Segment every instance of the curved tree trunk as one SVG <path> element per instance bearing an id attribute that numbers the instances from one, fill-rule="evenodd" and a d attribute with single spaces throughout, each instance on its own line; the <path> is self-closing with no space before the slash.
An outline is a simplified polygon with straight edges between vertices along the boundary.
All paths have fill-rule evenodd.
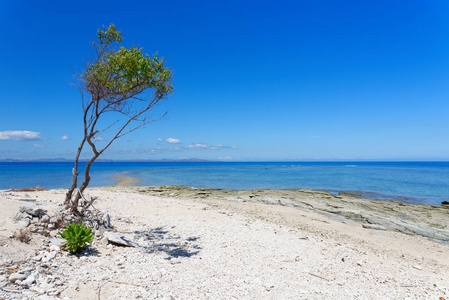
<path id="1" fill-rule="evenodd" d="M 93 162 L 98 158 L 99 154 L 97 156 L 97 154 L 86 164 L 85 177 L 85 178 L 77 193 L 76 192 L 75 197 L 72 202 L 71 200 L 70 207 L 71 211 L 75 214 L 79 214 L 78 209 L 78 203 L 82 196 L 81 195 L 90 183 L 90 168 Z"/>
<path id="2" fill-rule="evenodd" d="M 77 186 L 77 178 L 79 174 L 78 171 L 78 163 L 81 152 L 83 147 L 86 140 L 86 138 L 84 138 L 79 147 L 75 158 L 75 164 L 73 169 L 72 170 L 72 176 L 73 174 L 72 180 L 72 184 L 69 190 L 67 191 L 64 203 L 64 205 L 66 209 L 70 207 L 70 204 L 72 197 L 73 192 Z"/>

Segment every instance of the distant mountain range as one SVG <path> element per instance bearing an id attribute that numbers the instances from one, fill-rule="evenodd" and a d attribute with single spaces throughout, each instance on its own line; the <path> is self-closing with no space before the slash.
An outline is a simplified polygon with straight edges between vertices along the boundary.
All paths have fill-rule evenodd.
<path id="1" fill-rule="evenodd" d="M 102 159 L 97 159 L 96 162 L 210 162 L 210 160 L 200 159 L 196 158 L 193 158 L 189 159 L 170 159 L 148 160 L 143 160 L 145 159 L 137 160 L 122 160 Z M 15 159 L 8 158 L 4 159 L 0 159 L 0 162 L 74 162 L 74 160 L 72 159 L 58 158 L 51 158 L 29 159 Z M 89 160 L 87 159 L 81 159 L 78 161 L 82 162 L 86 162 Z"/>

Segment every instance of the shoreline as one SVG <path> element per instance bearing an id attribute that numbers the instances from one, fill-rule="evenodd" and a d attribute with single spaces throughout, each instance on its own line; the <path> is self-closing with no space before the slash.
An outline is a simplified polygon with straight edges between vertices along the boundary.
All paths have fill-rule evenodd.
<path id="1" fill-rule="evenodd" d="M 378 201 L 401 202 L 405 204 L 432 206 L 444 205 L 447 201 L 442 201 L 438 204 L 423 201 L 423 199 L 398 195 L 387 195 L 378 193 L 355 190 L 346 190 L 324 189 L 295 188 L 289 188 L 281 189 L 273 188 L 275 189 L 267 188 L 244 189 L 212 188 L 206 188 L 188 187 L 192 189 L 216 190 L 239 191 L 264 190 L 292 191 L 297 190 L 307 190 L 321 192 L 326 192 L 332 194 L 336 194 L 336 196 L 349 196 L 357 198 Z M 125 174 L 136 173 L 136 171 L 127 171 L 118 173 L 109 179 L 119 181 L 119 182 L 107 186 L 139 186 L 139 183 L 143 181 L 143 179 L 137 176 L 128 176 Z M 183 185 L 161 185 L 163 186 L 186 187 Z M 149 185 L 141 185 L 144 186 L 151 186 Z"/>
<path id="2" fill-rule="evenodd" d="M 122 175 L 113 177 L 120 182 L 112 186 L 142 188 L 138 191 L 156 196 L 182 198 L 224 200 L 240 202 L 249 202 L 292 207 L 304 211 L 312 211 L 324 215 L 329 218 L 346 224 L 352 221 L 362 224 L 363 228 L 382 231 L 392 231 L 421 236 L 437 242 L 449 245 L 449 219 L 447 215 L 449 211 L 449 205 L 433 205 L 422 203 L 410 203 L 394 200 L 380 200 L 363 197 L 364 192 L 338 192 L 323 190 L 299 189 L 259 189 L 243 190 L 196 188 L 181 186 L 142 186 L 136 185 L 142 180 L 138 177 L 126 176 Z"/>
<path id="3" fill-rule="evenodd" d="M 410 204 L 397 201 L 375 200 L 356 197 L 348 194 L 338 195 L 325 191 L 303 189 L 287 190 L 264 189 L 244 190 L 199 189 L 182 186 L 162 186 L 156 187 L 134 186 L 139 192 L 158 197 L 171 197 L 179 199 L 194 199 L 201 202 L 220 201 L 239 202 L 244 203 L 246 202 L 289 207 L 304 211 L 319 213 L 330 219 L 347 224 L 354 222 L 361 224 L 363 228 L 381 231 L 393 231 L 420 236 L 445 244 L 449 245 L 449 205 L 432 206 L 419 204 Z"/>

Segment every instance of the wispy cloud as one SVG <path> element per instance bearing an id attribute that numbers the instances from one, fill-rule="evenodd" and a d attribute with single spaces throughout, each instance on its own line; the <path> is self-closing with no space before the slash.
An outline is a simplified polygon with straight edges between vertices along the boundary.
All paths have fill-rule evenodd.
<path id="1" fill-rule="evenodd" d="M 25 131 L 3 131 L 1 132 L 0 133 L 0 140 L 9 140 L 24 141 L 28 141 L 43 140 L 43 138 L 41 137 L 39 132 Z"/>
<path id="2" fill-rule="evenodd" d="M 158 138 L 157 141 L 162 142 L 164 140 L 162 138 Z"/>
<path id="3" fill-rule="evenodd" d="M 60 138 L 62 140 L 70 140 L 70 138 L 65 135 Z"/>
<path id="4" fill-rule="evenodd" d="M 44 145 L 34 144 L 33 143 L 33 147 L 38 148 L 44 148 L 45 146 Z"/>
<path id="5" fill-rule="evenodd" d="M 226 146 L 222 144 L 219 144 L 211 146 L 203 143 L 196 143 L 194 144 L 193 144 L 185 146 L 186 149 L 206 149 L 211 150 L 230 149 L 235 149 L 238 147 L 234 146 Z"/>
<path id="6" fill-rule="evenodd" d="M 199 143 L 195 143 L 197 144 L 193 144 L 185 146 L 185 148 L 201 149 L 205 149 L 209 148 L 209 146 L 205 144 Z"/>
<path id="7" fill-rule="evenodd" d="M 180 143 L 180 140 L 178 139 L 173 138 L 169 138 L 165 141 L 168 143 L 172 144 L 176 144 Z"/>

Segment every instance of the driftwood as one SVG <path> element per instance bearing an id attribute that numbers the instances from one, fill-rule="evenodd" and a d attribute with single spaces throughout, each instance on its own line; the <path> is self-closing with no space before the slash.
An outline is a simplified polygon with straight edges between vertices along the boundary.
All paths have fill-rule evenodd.
<path id="1" fill-rule="evenodd" d="M 25 192 L 42 191 L 46 191 L 50 190 L 46 188 L 42 188 L 38 185 L 37 187 L 32 188 L 16 189 L 12 189 L 8 190 L 11 192 Z"/>

